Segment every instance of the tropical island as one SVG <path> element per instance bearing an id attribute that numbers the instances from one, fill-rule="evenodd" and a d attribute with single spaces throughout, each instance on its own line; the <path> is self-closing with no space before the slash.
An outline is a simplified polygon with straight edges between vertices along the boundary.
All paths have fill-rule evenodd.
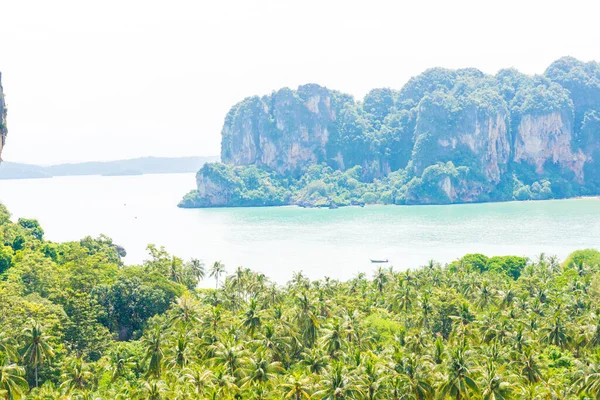
<path id="1" fill-rule="evenodd" d="M 564 57 L 552 63 L 542 75 L 528 76 L 514 69 L 502 69 L 495 75 L 487 75 L 474 68 L 454 70 L 434 67 L 413 78 L 401 89 L 373 89 L 360 101 L 355 101 L 352 96 L 314 84 L 302 85 L 296 90 L 285 88 L 261 97 L 250 97 L 235 105 L 226 116 L 222 132 L 221 163 L 208 163 L 197 173 L 197 189 L 188 194 L 180 203 L 181 207 L 254 206 L 299 205 L 310 207 L 330 207 L 371 204 L 434 204 L 563 198 L 600 194 L 600 64 Z"/>
<path id="2" fill-rule="evenodd" d="M 217 399 L 457 399 L 598 398 L 600 394 L 600 326 L 597 305 L 600 301 L 600 252 L 590 249 L 573 252 L 564 262 L 542 254 L 533 261 L 518 256 L 490 257 L 473 253 L 444 266 L 432 261 L 423 267 L 401 271 L 381 267 L 345 282 L 327 279 L 312 281 L 298 271 L 283 287 L 263 275 L 241 267 L 229 271 L 218 261 L 206 266 L 197 259 L 185 261 L 151 244 L 147 261 L 140 265 L 123 265 L 121 249 L 104 236 L 59 244 L 45 239 L 43 229 L 36 220 L 21 218 L 12 223 L 6 207 L 0 207 L 0 399 L 179 399 L 190 398 Z M 214 281 L 215 289 L 196 288 L 204 278 Z"/>

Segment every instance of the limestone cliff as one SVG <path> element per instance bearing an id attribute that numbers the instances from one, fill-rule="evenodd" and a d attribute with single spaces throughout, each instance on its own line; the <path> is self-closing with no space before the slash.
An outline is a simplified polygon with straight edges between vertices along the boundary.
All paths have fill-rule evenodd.
<path id="1" fill-rule="evenodd" d="M 543 75 L 528 76 L 513 69 L 500 70 L 494 77 L 472 68 L 456 70 L 433 68 L 413 78 L 399 91 L 384 88 L 371 90 L 362 101 L 355 101 L 351 96 L 314 84 L 301 86 L 296 90 L 285 88 L 266 96 L 249 98 L 234 106 L 227 115 L 222 132 L 222 160 L 228 167 L 218 173 L 206 168 L 199 172 L 197 198 L 189 204 L 226 205 L 265 205 L 275 203 L 330 206 L 376 202 L 401 204 L 446 203 L 520 199 L 537 199 L 600 194 L 600 64 L 595 62 L 583 63 L 568 56 L 553 63 Z M 269 176 L 256 177 L 256 170 L 244 171 L 244 166 L 257 167 Z"/>
<path id="2" fill-rule="evenodd" d="M 7 130 L 7 124 L 6 120 L 7 114 L 7 110 L 5 102 L 2 84 L 2 76 L 0 72 L 0 164 L 2 161 L 2 152 L 6 142 Z"/>
<path id="3" fill-rule="evenodd" d="M 526 115 L 521 119 L 516 132 L 514 144 L 514 161 L 528 163 L 534 166 L 536 173 L 543 174 L 545 165 L 549 162 L 568 169 L 573 172 L 578 182 L 583 183 L 584 179 L 583 167 L 587 159 L 586 155 L 580 150 L 573 149 L 571 144 L 574 136 L 572 114 L 556 111 L 542 115 Z"/>
<path id="4" fill-rule="evenodd" d="M 304 85 L 293 91 L 289 89 L 282 89 L 269 96 L 248 98 L 232 108 L 226 118 L 222 133 L 222 161 L 236 165 L 254 164 L 266 167 L 282 174 L 295 171 L 301 171 L 312 164 L 326 161 L 326 150 L 331 130 L 335 128 L 336 119 L 344 98 L 339 98 L 335 93 L 317 85 Z"/>
<path id="5" fill-rule="evenodd" d="M 448 107 L 442 100 L 427 98 L 419 103 L 419 112 L 415 132 L 416 142 L 413 151 L 412 163 L 415 174 L 421 175 L 425 168 L 438 162 L 456 161 L 460 164 L 467 164 L 481 171 L 489 182 L 498 183 L 501 177 L 506 171 L 511 151 L 509 132 L 509 113 L 504 103 L 498 110 L 491 110 L 472 103 L 458 111 Z"/>

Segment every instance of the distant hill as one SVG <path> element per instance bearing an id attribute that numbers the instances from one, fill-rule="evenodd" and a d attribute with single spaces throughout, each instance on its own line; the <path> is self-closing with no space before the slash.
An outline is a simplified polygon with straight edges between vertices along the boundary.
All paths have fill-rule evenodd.
<path id="1" fill-rule="evenodd" d="M 153 174 L 197 172 L 205 163 L 218 161 L 219 157 L 214 156 L 210 157 L 177 157 L 173 158 L 159 157 L 145 157 L 133 159 L 103 162 L 91 162 L 55 165 L 46 167 L 28 164 L 4 162 L 0 165 L 0 180 L 15 179 L 47 178 L 57 176 L 103 175 L 108 176 Z"/>

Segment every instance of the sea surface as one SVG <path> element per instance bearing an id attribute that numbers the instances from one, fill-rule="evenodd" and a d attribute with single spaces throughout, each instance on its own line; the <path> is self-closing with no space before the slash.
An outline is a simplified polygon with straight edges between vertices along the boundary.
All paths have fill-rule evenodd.
<path id="1" fill-rule="evenodd" d="M 370 263 L 370 258 L 388 259 L 390 265 L 399 270 L 418 267 L 431 259 L 444 263 L 449 262 L 467 253 L 478 252 L 488 255 L 518 255 L 536 257 L 542 252 L 563 258 L 573 250 L 590 247 L 600 248 L 600 199 L 594 198 L 529 202 L 517 202 L 438 206 L 384 206 L 352 207 L 336 209 L 304 209 L 296 207 L 256 208 L 182 209 L 176 207 L 180 198 L 194 187 L 194 174 L 164 174 L 166 175 L 57 177 L 48 179 L 0 181 L 0 201 L 10 209 L 14 217 L 32 217 L 40 220 L 48 239 L 56 241 L 77 240 L 87 235 L 105 234 L 127 249 L 126 264 L 136 264 L 147 258 L 146 246 L 150 243 L 165 246 L 168 251 L 184 258 L 198 257 L 209 263 L 219 260 L 224 262 L 229 272 L 241 265 L 264 273 L 279 283 L 285 283 L 295 271 L 301 271 L 312 278 L 350 279 L 361 271 L 370 274 L 380 265 Z"/>

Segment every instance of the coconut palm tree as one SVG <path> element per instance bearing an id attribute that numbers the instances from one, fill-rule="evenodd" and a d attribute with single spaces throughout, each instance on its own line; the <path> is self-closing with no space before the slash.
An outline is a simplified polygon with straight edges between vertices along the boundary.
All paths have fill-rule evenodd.
<path id="1" fill-rule="evenodd" d="M 250 336 L 250 338 L 254 336 L 255 331 L 261 327 L 262 323 L 259 311 L 257 309 L 258 306 L 256 301 L 253 297 L 250 301 L 248 309 L 244 315 L 244 318 L 242 324 Z"/>
<path id="2" fill-rule="evenodd" d="M 49 343 L 49 336 L 45 335 L 42 327 L 38 322 L 33 321 L 30 326 L 23 331 L 23 338 L 22 340 L 25 346 L 22 353 L 22 359 L 27 366 L 34 369 L 36 387 L 39 387 L 38 372 L 38 367 L 45 362 L 51 360 L 54 356 L 54 351 L 52 347 Z"/>
<path id="3" fill-rule="evenodd" d="M 373 357 L 367 356 L 361 365 L 361 375 L 358 380 L 361 391 L 365 396 L 366 399 L 371 400 L 382 399 L 387 398 L 386 395 L 385 387 L 388 380 L 388 375 L 383 371 L 383 367 L 376 362 Z"/>
<path id="4" fill-rule="evenodd" d="M 382 294 L 385 285 L 388 281 L 388 275 L 384 268 L 380 267 L 379 267 L 375 273 L 374 278 L 374 283 L 379 293 Z"/>
<path id="5" fill-rule="evenodd" d="M 314 307 L 306 292 L 304 292 L 296 297 L 297 303 L 296 323 L 297 323 L 301 335 L 304 340 L 306 346 L 310 348 L 313 346 L 317 338 L 319 323 L 316 316 Z"/>
<path id="6" fill-rule="evenodd" d="M 189 351 L 190 335 L 184 332 L 180 332 L 176 336 L 173 344 L 171 361 L 170 359 L 169 364 L 172 367 L 184 368 L 188 364 L 189 360 Z"/>
<path id="7" fill-rule="evenodd" d="M 562 348 L 566 348 L 569 344 L 570 345 L 573 339 L 562 320 L 559 314 L 557 313 L 549 324 L 541 330 L 542 338 L 544 342 L 558 346 Z"/>
<path id="8" fill-rule="evenodd" d="M 342 363 L 335 363 L 330 366 L 323 378 L 319 383 L 319 390 L 313 394 L 318 398 L 329 399 L 333 400 L 351 398 L 355 397 L 364 398 L 365 394 L 355 382 L 355 378 Z"/>
<path id="9" fill-rule="evenodd" d="M 345 330 L 343 325 L 339 319 L 336 319 L 329 327 L 323 330 L 323 335 L 322 339 L 323 344 L 329 353 L 330 357 L 335 359 L 338 352 L 340 352 L 342 348 L 345 344 Z"/>
<path id="10" fill-rule="evenodd" d="M 236 377 L 240 377 L 243 368 L 246 364 L 247 360 L 247 351 L 240 345 L 234 345 L 230 343 L 223 343 L 219 342 L 215 344 L 214 356 L 213 359 L 214 363 L 222 366 L 225 368 L 225 372 L 231 376 Z"/>
<path id="11" fill-rule="evenodd" d="M 580 365 L 580 368 L 578 372 L 579 376 L 575 383 L 575 387 L 579 388 L 580 393 L 590 395 L 595 399 L 600 399 L 600 364 L 595 362 L 587 366 Z"/>
<path id="12" fill-rule="evenodd" d="M 219 282 L 219 278 L 226 272 L 225 266 L 222 262 L 218 261 L 215 261 L 211 267 L 210 273 L 210 277 L 214 277 L 215 279 L 215 288 L 218 289 Z"/>
<path id="13" fill-rule="evenodd" d="M 183 371 L 182 379 L 189 385 L 193 388 L 194 394 L 198 397 L 202 397 L 213 385 L 213 373 L 210 369 L 198 368 L 197 367 L 192 369 L 189 368 Z"/>
<path id="14" fill-rule="evenodd" d="M 404 399 L 427 400 L 433 398 L 434 391 L 432 386 L 428 377 L 432 376 L 431 363 L 430 359 L 426 356 L 419 356 L 412 354 L 401 360 L 400 364 L 396 369 L 396 382 L 395 386 L 403 393 L 400 397 Z"/>
<path id="15" fill-rule="evenodd" d="M 167 390 L 167 386 L 165 382 L 161 380 L 157 380 L 155 381 L 147 382 L 143 382 L 143 386 L 144 398 L 148 400 L 160 400 L 164 398 L 163 395 Z"/>
<path id="16" fill-rule="evenodd" d="M 440 397 L 444 398 L 448 397 L 456 399 L 470 399 L 472 395 L 479 392 L 479 388 L 474 378 L 473 364 L 470 360 L 470 351 L 461 345 L 448 351 L 448 360 L 446 364 L 446 374 L 439 388 Z"/>
<path id="17" fill-rule="evenodd" d="M 403 281 L 401 285 L 398 289 L 399 289 L 394 295 L 392 304 L 396 304 L 398 311 L 403 311 L 408 312 L 412 308 L 413 298 L 413 294 L 410 285 Z"/>
<path id="18" fill-rule="evenodd" d="M 16 365 L 15 363 L 9 364 L 7 360 L 0 368 L 0 397 L 1 397 L 7 400 L 16 400 L 21 398 L 29 389 L 27 382 L 24 378 L 25 372 L 24 368 Z"/>
<path id="19" fill-rule="evenodd" d="M 481 390 L 481 396 L 482 400 L 506 400 L 511 398 L 511 394 L 513 390 L 511 383 L 504 377 L 504 367 L 497 367 L 495 363 L 488 360 L 483 370 L 483 374 L 479 386 Z"/>
<path id="20" fill-rule="evenodd" d="M 125 374 L 126 370 L 133 368 L 136 366 L 135 358 L 123 347 L 118 347 L 114 350 L 110 356 L 111 363 L 112 369 L 112 381 L 114 381 Z"/>
<path id="21" fill-rule="evenodd" d="M 7 361 L 18 361 L 19 358 L 17 350 L 16 344 L 13 338 L 8 335 L 7 332 L 0 331 L 0 354 L 3 354 Z"/>
<path id="22" fill-rule="evenodd" d="M 316 374 L 320 374 L 324 371 L 328 364 L 328 359 L 320 348 L 315 347 L 303 353 L 303 363 L 308 369 L 312 373 Z"/>
<path id="23" fill-rule="evenodd" d="M 66 371 L 61 375 L 62 382 L 61 385 L 62 388 L 66 388 L 68 392 L 74 389 L 78 389 L 80 390 L 85 388 L 93 375 L 88 369 L 82 358 L 78 357 L 70 360 L 66 363 L 67 367 Z"/>
<path id="24" fill-rule="evenodd" d="M 186 329 L 200 322 L 196 303 L 192 297 L 188 294 L 185 294 L 176 300 L 175 307 L 173 307 L 169 321 L 171 326 L 175 325 L 180 329 Z"/>
<path id="25" fill-rule="evenodd" d="M 520 367 L 520 375 L 530 383 L 534 384 L 542 381 L 542 369 L 539 361 L 537 356 L 536 356 L 531 348 L 526 348 L 524 352 L 522 353 L 518 362 L 517 363 Z"/>
<path id="26" fill-rule="evenodd" d="M 158 327 L 144 337 L 143 342 L 146 346 L 146 353 L 144 363 L 149 361 L 148 370 L 148 374 L 153 376 L 156 378 L 160 377 L 162 373 L 162 361 L 164 357 L 163 344 L 163 334 L 160 328 Z M 156 388 L 157 382 L 153 382 L 154 388 Z"/>
<path id="27" fill-rule="evenodd" d="M 257 385 L 264 384 L 275 378 L 277 374 L 284 372 L 280 362 L 274 361 L 267 357 L 264 352 L 261 352 L 256 355 L 249 358 L 245 370 L 246 375 L 242 380 L 244 386 Z"/>
<path id="28" fill-rule="evenodd" d="M 310 399 L 311 395 L 310 393 L 312 388 L 310 384 L 310 379 L 307 377 L 305 377 L 296 372 L 288 377 L 286 381 L 280 385 L 283 389 L 284 395 L 284 399 L 300 400 L 305 399 Z"/>
<path id="29" fill-rule="evenodd" d="M 204 264 L 201 260 L 194 258 L 192 258 L 189 263 L 189 266 L 192 273 L 192 276 L 196 279 L 197 283 L 200 283 L 205 277 L 206 273 L 206 269 Z"/>

